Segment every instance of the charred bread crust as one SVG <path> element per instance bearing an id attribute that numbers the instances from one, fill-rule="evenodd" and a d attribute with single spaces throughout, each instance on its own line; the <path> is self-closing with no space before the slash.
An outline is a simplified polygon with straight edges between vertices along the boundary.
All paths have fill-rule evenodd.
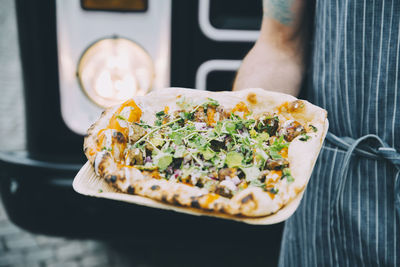
<path id="1" fill-rule="evenodd" d="M 301 142 L 295 137 L 289 148 L 289 159 L 292 173 L 296 178 L 292 188 L 286 192 L 282 192 L 272 199 L 268 193 L 257 187 L 248 188 L 238 193 L 230 199 L 222 196 L 217 196 L 200 188 L 179 183 L 171 183 L 166 180 L 155 179 L 134 168 L 118 167 L 110 153 L 104 152 L 101 158 L 97 159 L 99 152 L 93 154 L 93 150 L 97 147 L 99 141 L 97 136 L 99 131 L 105 128 L 117 107 L 105 110 L 97 121 L 89 128 L 84 140 L 84 153 L 97 171 L 98 175 L 114 188 L 123 193 L 139 195 L 170 204 L 190 208 L 248 217 L 255 217 L 266 216 L 275 212 L 285 205 L 305 188 L 324 138 L 324 134 L 327 130 L 326 111 L 315 106 L 305 101 L 300 101 L 293 97 L 287 95 L 263 91 L 262 89 L 250 89 L 246 91 L 217 93 L 196 91 L 184 89 L 171 88 L 169 92 L 156 92 L 140 99 L 140 105 L 150 107 L 146 112 L 156 112 L 163 104 L 175 102 L 178 97 L 185 96 L 194 98 L 199 97 L 211 97 L 223 102 L 222 106 L 229 106 L 231 102 L 246 100 L 250 108 L 255 112 L 263 111 L 268 107 L 275 107 L 289 102 L 286 108 L 279 112 L 295 120 L 310 122 L 318 127 L 319 132 L 315 133 L 311 142 Z M 115 137 L 119 143 L 127 142 L 126 137 L 116 132 Z"/>

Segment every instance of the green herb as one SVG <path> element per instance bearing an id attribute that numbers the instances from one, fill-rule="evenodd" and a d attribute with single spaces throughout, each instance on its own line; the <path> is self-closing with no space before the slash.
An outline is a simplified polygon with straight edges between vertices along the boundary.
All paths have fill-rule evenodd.
<path id="1" fill-rule="evenodd" d="M 172 132 L 169 137 L 171 138 L 173 142 L 177 145 L 182 145 L 183 143 L 183 135 L 181 133 L 177 132 Z"/>
<path id="2" fill-rule="evenodd" d="M 302 134 L 300 138 L 298 139 L 301 141 L 306 141 L 310 139 L 311 137 L 310 136 L 306 134 Z"/>
<path id="3" fill-rule="evenodd" d="M 177 123 L 174 123 L 171 127 L 171 128 L 173 131 L 178 130 L 183 128 Z"/>
<path id="4" fill-rule="evenodd" d="M 142 120 L 140 120 L 140 123 L 138 123 L 136 122 L 135 124 L 140 126 L 146 129 L 149 128 L 153 127 L 147 124 Z"/>
<path id="5" fill-rule="evenodd" d="M 175 151 L 172 147 L 166 146 L 168 145 L 167 143 L 165 148 L 165 145 L 162 151 L 163 152 L 169 154 L 171 154 L 175 152 Z"/>
<path id="6" fill-rule="evenodd" d="M 244 121 L 244 126 L 249 129 L 255 122 L 255 120 L 253 119 L 249 119 Z"/>
<path id="7" fill-rule="evenodd" d="M 280 136 L 279 138 L 275 140 L 273 144 L 269 147 L 269 152 L 270 156 L 274 159 L 278 159 L 283 157 L 278 153 L 284 148 L 286 148 L 291 144 L 285 141 L 284 142 L 283 136 Z"/>
<path id="8" fill-rule="evenodd" d="M 219 136 L 223 133 L 222 132 L 223 123 L 221 122 L 219 120 L 214 128 L 214 132 Z"/>
<path id="9" fill-rule="evenodd" d="M 181 109 L 185 109 L 185 110 L 190 108 L 192 107 L 192 103 L 189 103 L 185 97 L 180 97 L 176 102 L 177 106 L 181 108 Z"/>
<path id="10" fill-rule="evenodd" d="M 268 140 L 270 137 L 270 135 L 266 132 L 265 132 L 258 134 L 255 138 L 255 139 L 258 143 L 262 143 L 268 141 Z"/>
<path id="11" fill-rule="evenodd" d="M 112 148 L 103 147 L 102 150 L 102 151 L 105 150 L 110 151 L 111 153 L 112 149 Z"/>
<path id="12" fill-rule="evenodd" d="M 232 134 L 236 133 L 236 126 L 234 122 L 229 121 L 225 124 L 225 128 L 228 133 L 232 135 Z"/>
<path id="13" fill-rule="evenodd" d="M 256 137 L 258 133 L 256 133 L 258 132 L 253 129 L 252 128 L 249 132 L 249 133 L 252 138 Z"/>
<path id="14" fill-rule="evenodd" d="M 279 154 L 280 153 L 272 149 L 270 149 L 269 153 L 272 159 L 277 160 L 275 159 L 280 159 L 283 157 Z"/>
<path id="15" fill-rule="evenodd" d="M 193 133 L 193 135 L 188 139 L 190 139 L 190 143 L 191 147 L 196 148 L 200 150 L 204 148 L 208 143 L 207 139 L 201 135 L 197 133 Z"/>
<path id="16" fill-rule="evenodd" d="M 211 98 L 207 98 L 207 101 L 201 105 L 205 108 L 208 108 L 206 107 L 211 106 L 215 107 L 219 106 L 219 105 L 218 101 Z"/>
<path id="17" fill-rule="evenodd" d="M 265 130 L 270 133 L 271 132 L 273 127 L 269 121 L 269 120 L 273 119 L 274 120 L 278 123 L 279 123 L 279 118 L 277 116 L 271 117 L 272 116 L 268 116 L 263 118 L 260 120 L 256 127 L 259 132 L 265 131 Z M 264 120 L 269 122 L 265 123 L 264 123 Z"/>
<path id="18" fill-rule="evenodd" d="M 261 173 L 260 169 L 259 168 L 255 166 L 250 166 L 252 167 L 246 167 L 248 168 L 241 167 L 241 170 L 244 172 L 246 181 L 250 182 L 254 180 L 257 180 Z"/>
<path id="19" fill-rule="evenodd" d="M 104 191 L 101 189 L 99 189 L 98 192 L 101 193 Z"/>
<path id="20" fill-rule="evenodd" d="M 174 155 L 172 156 L 175 158 L 182 158 L 184 155 L 184 153 L 186 150 L 185 146 L 178 146 L 175 151 Z"/>
<path id="21" fill-rule="evenodd" d="M 282 179 L 285 178 L 286 178 L 288 183 L 290 183 L 294 181 L 294 177 L 292 176 L 289 168 L 287 168 L 283 169 L 283 171 Z"/>
<path id="22" fill-rule="evenodd" d="M 152 165 L 147 166 L 145 165 L 134 165 L 135 168 L 140 170 L 144 170 L 151 171 L 155 170 L 159 167 Z"/>
<path id="23" fill-rule="evenodd" d="M 209 160 L 213 158 L 216 154 L 212 149 L 208 148 L 205 149 L 201 152 L 205 160 Z"/>
<path id="24" fill-rule="evenodd" d="M 216 156 L 211 159 L 211 161 L 216 168 L 220 168 L 224 167 L 225 162 L 226 161 L 222 159 L 223 157 L 222 158 L 223 153 L 221 151 L 220 153 L 216 153 Z"/>
<path id="25" fill-rule="evenodd" d="M 265 184 L 260 181 L 261 180 L 256 179 L 254 180 L 252 180 L 249 185 L 251 186 L 258 187 L 262 188 L 263 189 L 265 188 Z"/>
<path id="26" fill-rule="evenodd" d="M 149 140 L 150 143 L 156 147 L 160 147 L 164 144 L 164 140 L 161 135 L 156 135 L 152 137 Z"/>
<path id="27" fill-rule="evenodd" d="M 243 158 L 243 155 L 239 153 L 234 151 L 229 151 L 231 152 L 228 152 L 226 157 L 225 162 L 229 168 L 237 167 L 241 166 Z"/>
<path id="28" fill-rule="evenodd" d="M 241 118 L 237 115 L 233 113 L 230 114 L 230 119 L 233 120 L 240 120 Z"/>
<path id="29" fill-rule="evenodd" d="M 194 112 L 182 112 L 178 115 L 184 120 L 193 120 L 194 118 Z"/>
<path id="30" fill-rule="evenodd" d="M 251 142 L 249 137 L 247 136 L 241 138 L 241 143 L 246 146 L 247 146 L 247 148 L 251 146 Z"/>
<path id="31" fill-rule="evenodd" d="M 280 136 L 279 138 L 275 140 L 273 144 L 271 145 L 271 149 L 272 148 L 277 151 L 281 151 L 283 148 L 287 148 L 288 147 L 290 143 L 289 143 L 285 141 L 283 136 Z"/>
<path id="32" fill-rule="evenodd" d="M 194 171 L 196 170 L 195 167 L 192 167 L 188 168 L 182 169 L 182 172 L 181 177 L 184 179 L 188 177 L 193 174 Z"/>
<path id="33" fill-rule="evenodd" d="M 279 191 L 280 190 L 273 188 L 269 188 L 271 189 L 265 189 L 265 191 L 267 191 L 273 194 L 277 194 Z"/>
<path id="34" fill-rule="evenodd" d="M 181 120 L 181 118 L 177 118 L 179 119 L 176 119 L 167 123 L 157 127 L 153 129 L 133 144 L 136 147 L 137 144 L 139 144 L 149 136 L 162 128 L 173 124 L 176 122 Z"/>
<path id="35" fill-rule="evenodd" d="M 204 188 L 208 190 L 212 187 L 210 186 L 212 186 L 216 183 L 213 181 L 208 181 L 204 184 Z"/>
<path id="36" fill-rule="evenodd" d="M 156 113 L 155 116 L 159 119 L 164 116 L 166 115 L 164 111 L 160 111 Z"/>
<path id="37" fill-rule="evenodd" d="M 173 161 L 173 157 L 169 154 L 164 153 L 157 155 L 156 159 L 157 163 L 156 164 L 159 168 L 161 171 L 166 169 L 172 162 Z"/>
<path id="38" fill-rule="evenodd" d="M 256 151 L 256 158 L 257 156 L 257 155 L 261 157 L 262 159 L 266 161 L 267 159 L 268 161 L 269 157 L 266 153 L 262 148 L 257 148 Z"/>
<path id="39" fill-rule="evenodd" d="M 124 117 L 120 115 L 118 115 L 115 117 L 121 120 L 125 121 L 128 120 Z"/>
<path id="40" fill-rule="evenodd" d="M 310 124 L 309 127 L 315 132 L 319 131 L 318 130 L 317 127 L 314 126 Z"/>

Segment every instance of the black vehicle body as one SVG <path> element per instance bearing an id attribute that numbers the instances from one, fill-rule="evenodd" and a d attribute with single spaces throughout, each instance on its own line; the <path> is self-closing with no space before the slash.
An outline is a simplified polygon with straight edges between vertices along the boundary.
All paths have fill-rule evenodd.
<path id="1" fill-rule="evenodd" d="M 282 231 L 282 224 L 267 226 L 254 226 L 236 222 L 206 217 L 198 217 L 108 200 L 88 197 L 77 194 L 72 188 L 72 180 L 86 160 L 82 151 L 83 136 L 76 134 L 65 125 L 61 116 L 58 74 L 55 0 L 38 0 L 32 1 L 16 0 L 20 50 L 24 81 L 25 111 L 27 146 L 26 151 L 18 151 L 11 153 L 0 152 L 0 168 L 1 196 L 8 215 L 13 222 L 21 227 L 30 231 L 51 235 L 86 238 L 133 237 L 137 240 L 173 240 L 177 242 L 197 242 L 211 240 L 224 244 L 232 242 L 242 242 L 252 248 L 262 249 L 272 264 L 276 262 Z M 198 1 L 172 0 L 171 64 L 171 86 L 176 86 L 193 88 L 195 84 L 195 72 L 199 65 L 206 60 L 215 58 L 241 60 L 252 46 L 253 42 L 228 42 L 211 40 L 202 34 L 197 21 Z M 207 77 L 208 90 L 230 89 L 235 73 L 231 71 L 215 71 Z M 253 29 L 258 29 L 261 16 L 261 0 L 252 6 L 253 10 L 258 8 L 256 23 L 250 21 L 246 27 Z M 213 10 L 219 11 L 224 7 L 215 0 Z M 247 12 L 249 8 L 245 8 L 240 12 Z"/>

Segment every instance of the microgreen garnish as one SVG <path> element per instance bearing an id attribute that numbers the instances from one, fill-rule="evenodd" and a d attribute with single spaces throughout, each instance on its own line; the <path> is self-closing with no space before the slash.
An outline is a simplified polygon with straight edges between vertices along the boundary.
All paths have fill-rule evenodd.
<path id="1" fill-rule="evenodd" d="M 143 163 L 133 166 L 138 169 L 152 172 L 158 169 L 157 178 L 171 179 L 206 188 L 215 193 L 223 180 L 231 180 L 231 190 L 235 189 L 233 195 L 249 186 L 258 187 L 273 194 L 278 194 L 279 182 L 271 185 L 270 178 L 265 178 L 269 175 L 276 175 L 270 171 L 283 169 L 280 181 L 284 179 L 289 183 L 294 181 L 287 163 L 287 149 L 290 144 L 283 131 L 277 131 L 280 122 L 277 115 L 261 114 L 255 116 L 251 113 L 243 118 L 223 108 L 216 108 L 220 106 L 217 100 L 208 97 L 203 103 L 194 103 L 181 96 L 176 103 L 178 108 L 167 113 L 163 110 L 155 113 L 154 124 L 150 125 L 143 121 L 132 123 L 143 128 L 143 134 L 134 138 L 130 134 L 129 139 L 136 140 L 130 142 L 127 151 L 133 152 L 129 149 L 138 148 L 143 156 Z M 217 114 L 214 122 L 209 122 L 210 109 L 213 109 L 211 115 Z M 311 138 L 304 134 L 300 138 Z M 121 116 L 117 116 L 118 119 L 127 120 Z M 308 125 L 310 129 L 314 129 L 312 125 Z"/>

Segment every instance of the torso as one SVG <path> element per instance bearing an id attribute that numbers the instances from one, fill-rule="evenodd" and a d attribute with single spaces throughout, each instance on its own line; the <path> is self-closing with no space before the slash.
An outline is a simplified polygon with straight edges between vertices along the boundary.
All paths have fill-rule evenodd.
<path id="1" fill-rule="evenodd" d="M 356 139 L 367 134 L 376 134 L 400 153 L 400 17 L 400 1 L 326 1 L 317 1 L 310 77 L 307 88 L 310 101 L 324 108 L 328 111 L 331 132 L 338 136 L 348 136 Z M 333 145 L 325 143 L 303 200 L 298 210 L 286 223 L 281 250 L 280 266 L 352 266 L 371 265 L 395 266 L 399 264 L 400 244 L 399 214 L 396 210 L 395 197 L 399 192 L 395 190 L 395 183 L 399 181 L 400 172 L 395 166 L 385 161 L 373 160 L 352 156 L 347 175 L 340 177 L 346 153 Z M 339 189 L 340 185 L 344 186 L 343 193 Z"/>

